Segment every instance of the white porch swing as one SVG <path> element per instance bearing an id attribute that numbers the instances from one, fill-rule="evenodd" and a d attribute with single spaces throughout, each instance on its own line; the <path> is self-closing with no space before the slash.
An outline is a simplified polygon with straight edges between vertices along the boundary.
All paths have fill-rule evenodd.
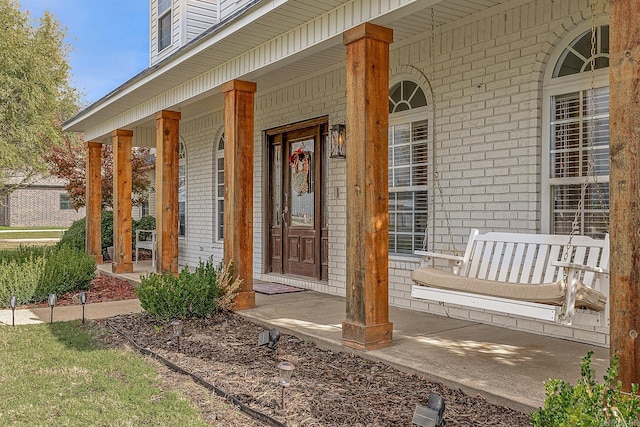
<path id="1" fill-rule="evenodd" d="M 575 324 L 594 326 L 609 326 L 607 299 L 609 292 L 609 237 L 607 233 L 602 240 L 576 235 L 590 179 L 593 175 L 603 213 L 605 209 L 595 171 L 593 146 L 594 142 L 595 116 L 594 86 L 595 24 L 592 4 L 590 135 L 588 168 L 569 236 L 492 232 L 480 234 L 478 230 L 471 230 L 464 255 L 459 256 L 456 250 L 442 192 L 436 161 L 434 161 L 434 181 L 439 194 L 453 249 L 453 255 L 426 251 L 416 251 L 423 259 L 421 267 L 412 272 L 412 280 L 417 284 L 412 286 L 411 297 L 442 303 L 453 304 L 572 325 L 577 307 L 581 314 L 576 319 Z M 436 260 L 447 261 L 451 270 L 445 271 L 433 266 Z M 433 151 L 437 150 L 433 131 Z M 432 53 L 433 49 L 433 16 L 432 12 Z"/>

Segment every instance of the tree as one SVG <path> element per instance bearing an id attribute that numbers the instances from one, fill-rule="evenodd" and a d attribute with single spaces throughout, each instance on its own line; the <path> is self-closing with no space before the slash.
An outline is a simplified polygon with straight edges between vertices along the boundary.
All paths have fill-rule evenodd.
<path id="1" fill-rule="evenodd" d="M 51 147 L 50 152 L 43 156 L 49 167 L 49 172 L 53 175 L 67 181 L 66 189 L 72 202 L 72 207 L 76 210 L 86 205 L 86 152 L 83 139 L 79 134 L 70 134 L 65 137 L 62 145 Z M 141 148 L 135 147 L 132 152 L 132 204 L 139 205 L 147 200 L 151 185 L 149 174 L 155 167 L 155 159 L 148 148 Z M 113 146 L 104 144 L 102 148 L 102 163 L 101 167 L 102 177 L 102 208 L 112 207 L 113 203 Z"/>
<path id="2" fill-rule="evenodd" d="M 41 157 L 54 145 L 59 145 L 63 139 L 61 123 L 76 112 L 79 94 L 70 84 L 68 57 L 70 47 L 64 41 L 65 31 L 54 17 L 46 11 L 36 27 L 27 13 L 23 13 L 17 0 L 0 0 L 0 193 L 6 194 L 26 184 L 34 177 L 46 172 L 47 168 Z"/>

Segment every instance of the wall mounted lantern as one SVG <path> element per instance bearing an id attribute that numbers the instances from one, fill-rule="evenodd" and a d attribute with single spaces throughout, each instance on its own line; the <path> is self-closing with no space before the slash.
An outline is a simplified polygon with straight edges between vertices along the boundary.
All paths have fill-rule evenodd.
<path id="1" fill-rule="evenodd" d="M 330 129 L 330 158 L 346 159 L 346 125 L 342 123 L 338 123 L 333 125 Z"/>

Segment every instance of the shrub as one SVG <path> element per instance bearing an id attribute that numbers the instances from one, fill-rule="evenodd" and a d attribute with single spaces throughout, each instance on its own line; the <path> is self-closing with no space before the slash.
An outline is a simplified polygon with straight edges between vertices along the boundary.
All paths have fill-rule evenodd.
<path id="1" fill-rule="evenodd" d="M 86 218 L 82 218 L 73 222 L 71 226 L 67 229 L 60 240 L 57 245 L 58 247 L 65 246 L 72 247 L 78 250 L 85 251 L 86 227 Z"/>
<path id="2" fill-rule="evenodd" d="M 45 252 L 50 249 L 45 246 L 25 246 L 21 245 L 15 249 L 7 249 L 0 251 L 0 264 L 14 261 L 19 263 L 26 262 L 33 258 L 43 257 Z"/>
<path id="3" fill-rule="evenodd" d="M 170 273 L 156 274 L 152 273 L 142 277 L 141 284 L 136 287 L 136 294 L 142 306 L 149 314 L 162 320 L 181 319 L 196 317 L 205 317 L 215 313 L 219 308 L 219 299 L 223 294 L 220 284 L 224 282 L 225 290 L 230 289 L 230 270 L 221 264 L 214 268 L 212 258 L 205 263 L 201 261 L 193 273 L 190 272 L 188 267 L 184 267 L 177 277 Z"/>
<path id="4" fill-rule="evenodd" d="M 74 222 L 64 234 L 58 244 L 58 247 L 67 246 L 82 251 L 86 251 L 86 218 L 82 218 Z M 106 248 L 113 245 L 113 211 L 103 211 L 101 214 L 101 244 L 103 254 L 106 254 Z"/>
<path id="5" fill-rule="evenodd" d="M 87 290 L 95 276 L 96 262 L 87 254 L 83 251 L 67 246 L 62 246 L 46 253 L 43 273 L 34 294 L 34 301 L 40 301 L 45 300 L 50 293 L 61 294 L 73 291 L 83 290 Z"/>
<path id="6" fill-rule="evenodd" d="M 604 384 L 600 384 L 595 381 L 591 364 L 592 350 L 581 361 L 581 378 L 576 385 L 572 386 L 563 380 L 552 379 L 545 383 L 546 395 L 544 406 L 538 411 L 532 413 L 531 420 L 534 427 L 575 426 L 626 426 L 637 425 L 640 420 L 640 399 L 638 395 L 639 387 L 637 383 L 633 385 L 631 394 L 621 392 L 621 382 L 614 382 L 618 372 L 618 358 L 614 356 L 604 378 Z"/>
<path id="7" fill-rule="evenodd" d="M 28 258 L 14 259 L 9 260 L 4 257 L 9 253 L 18 251 L 2 251 L 2 261 L 0 264 L 0 306 L 8 306 L 9 298 L 16 295 L 18 304 L 25 304 L 31 301 L 42 276 L 44 269 L 44 257 L 32 254 Z"/>

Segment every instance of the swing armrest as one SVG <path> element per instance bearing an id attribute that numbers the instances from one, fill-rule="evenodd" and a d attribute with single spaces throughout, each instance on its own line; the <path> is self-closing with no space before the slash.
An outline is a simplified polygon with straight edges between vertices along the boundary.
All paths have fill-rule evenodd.
<path id="1" fill-rule="evenodd" d="M 550 264 L 556 267 L 561 267 L 567 269 L 575 269 L 590 272 L 601 274 L 609 274 L 609 270 L 598 267 L 589 266 L 589 265 L 578 264 L 566 262 L 555 261 Z"/>
<path id="2" fill-rule="evenodd" d="M 455 262 L 460 264 L 464 261 L 464 257 L 446 254 L 436 253 L 438 252 L 417 251 L 414 251 L 414 254 L 422 257 L 423 258 L 437 258 Z"/>

